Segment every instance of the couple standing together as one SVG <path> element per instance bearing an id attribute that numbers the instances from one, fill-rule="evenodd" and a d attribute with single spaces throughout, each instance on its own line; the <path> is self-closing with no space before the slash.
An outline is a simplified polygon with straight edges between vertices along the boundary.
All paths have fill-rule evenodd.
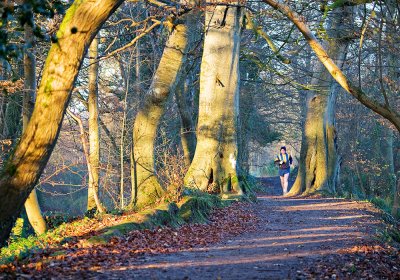
<path id="1" fill-rule="evenodd" d="M 282 188 L 283 192 L 283 195 L 287 194 L 288 190 L 288 182 L 290 171 L 290 166 L 292 163 L 292 156 L 287 154 L 285 145 L 280 148 L 280 154 L 276 156 L 275 161 L 274 159 L 275 164 L 279 165 L 279 174 Z"/>

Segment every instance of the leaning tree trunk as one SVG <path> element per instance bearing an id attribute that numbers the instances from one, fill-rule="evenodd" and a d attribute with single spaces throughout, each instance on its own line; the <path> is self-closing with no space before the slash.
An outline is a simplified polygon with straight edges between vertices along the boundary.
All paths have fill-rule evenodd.
<path id="1" fill-rule="evenodd" d="M 197 142 L 195 154 L 191 165 L 185 177 L 185 185 L 205 191 L 212 185 L 217 190 L 224 192 L 232 190 L 241 195 L 242 193 L 238 176 L 237 159 L 238 152 L 237 143 L 237 129 L 239 98 L 239 59 L 240 37 L 243 11 L 241 7 L 220 4 L 215 6 L 209 6 L 206 11 L 205 22 L 205 34 L 203 55 L 201 64 L 200 81 L 199 113 L 197 129 Z"/>
<path id="2" fill-rule="evenodd" d="M 0 246 L 5 244 L 14 223 L 19 214 L 24 203 L 37 182 L 50 156 L 56 142 L 60 129 L 66 107 L 76 78 L 84 56 L 89 45 L 100 28 L 105 21 L 123 1 L 119 0 L 102 0 L 90 1 L 75 1 L 67 12 L 61 24 L 47 57 L 40 85 L 38 89 L 36 102 L 31 119 L 15 150 L 2 171 L 0 183 Z"/>
<path id="3" fill-rule="evenodd" d="M 178 83 L 181 79 L 184 71 L 183 67 L 187 62 L 188 53 L 193 47 L 194 40 L 191 34 L 200 15 L 199 10 L 195 9 L 179 19 L 176 20 L 180 22 L 173 26 L 172 33 L 169 37 L 159 64 L 154 76 L 144 104 L 136 117 L 133 130 L 133 152 L 132 159 L 134 163 L 134 181 L 136 185 L 132 187 L 132 197 L 131 206 L 135 205 L 140 207 L 154 203 L 164 192 L 155 175 L 155 164 L 154 143 L 156 138 L 157 128 L 161 117 L 164 111 L 165 104 L 170 92 L 174 92 Z"/>
<path id="4" fill-rule="evenodd" d="M 329 73 L 318 60 L 314 71 L 315 75 L 311 82 L 315 88 L 307 94 L 307 111 L 304 126 L 300 156 L 299 171 L 295 182 L 288 195 L 311 194 L 321 191 L 334 192 L 335 190 L 338 167 L 338 161 L 335 122 L 335 111 L 336 97 L 340 87 L 334 82 Z M 330 27 L 328 33 L 330 37 L 327 41 L 327 51 L 333 59 L 342 63 L 345 58 L 348 45 L 348 41 L 342 29 L 349 20 L 348 18 L 350 14 L 347 10 L 341 9 L 336 9 L 332 15 Z"/>
<path id="5" fill-rule="evenodd" d="M 26 129 L 32 112 L 32 105 L 33 105 L 36 88 L 36 62 L 34 50 L 33 46 L 25 51 L 24 58 L 24 78 L 25 76 L 22 113 L 23 133 Z M 38 234 L 43 234 L 47 230 L 47 226 L 45 221 L 42 215 L 40 207 L 37 196 L 36 189 L 33 189 L 25 203 L 25 208 L 27 215 L 29 221 L 34 230 Z M 25 44 L 33 44 L 34 37 L 32 27 L 25 23 Z"/>

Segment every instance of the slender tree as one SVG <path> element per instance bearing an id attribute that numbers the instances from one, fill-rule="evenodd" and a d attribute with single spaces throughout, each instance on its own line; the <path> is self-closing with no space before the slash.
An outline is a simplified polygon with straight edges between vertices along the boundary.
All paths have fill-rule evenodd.
<path id="1" fill-rule="evenodd" d="M 94 38 L 89 49 L 89 89 L 88 100 L 89 122 L 89 163 L 91 166 L 90 170 L 92 174 L 89 178 L 87 211 L 97 207 L 98 210 L 103 211 L 102 207 L 96 204 L 96 198 L 99 188 L 99 177 L 100 155 L 99 113 L 98 112 L 98 69 L 99 65 L 97 60 L 99 43 L 98 38 Z"/>

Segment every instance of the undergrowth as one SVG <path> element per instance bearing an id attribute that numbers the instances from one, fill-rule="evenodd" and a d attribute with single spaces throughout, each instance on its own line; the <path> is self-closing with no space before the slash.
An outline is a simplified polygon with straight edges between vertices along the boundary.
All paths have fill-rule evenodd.
<path id="1" fill-rule="evenodd" d="M 48 230 L 46 233 L 37 236 L 33 235 L 26 237 L 21 237 L 11 236 L 8 246 L 1 248 L 0 255 L 0 264 L 8 263 L 17 259 L 22 259 L 28 257 L 36 251 L 39 251 L 45 248 L 50 247 L 56 244 L 58 245 L 68 241 L 73 237 L 70 233 L 70 228 L 75 228 L 83 227 L 90 222 L 89 218 L 85 217 L 85 218 L 69 223 L 65 222 L 52 229 Z"/>
<path id="2" fill-rule="evenodd" d="M 57 247 L 65 243 L 76 242 L 80 237 L 80 240 L 87 241 L 92 238 L 85 239 L 84 235 L 92 231 L 96 232 L 93 244 L 97 244 L 98 241 L 105 242 L 114 235 L 124 234 L 132 230 L 166 226 L 176 227 L 186 223 L 207 223 L 209 215 L 214 208 L 223 207 L 230 204 L 230 201 L 224 201 L 218 196 L 208 194 L 193 190 L 184 190 L 182 199 L 177 203 L 162 203 L 153 208 L 144 210 L 138 213 L 127 212 L 116 215 L 108 214 L 99 215 L 92 218 L 86 217 L 77 220 L 71 221 L 63 217 L 56 217 L 52 224 L 54 228 L 39 236 L 31 236 L 24 238 L 11 238 L 7 247 L 2 248 L 0 252 L 0 264 L 10 263 L 15 260 L 21 260 L 27 258 L 36 252 L 49 248 Z M 110 220 L 117 221 L 104 226 L 99 226 Z"/>

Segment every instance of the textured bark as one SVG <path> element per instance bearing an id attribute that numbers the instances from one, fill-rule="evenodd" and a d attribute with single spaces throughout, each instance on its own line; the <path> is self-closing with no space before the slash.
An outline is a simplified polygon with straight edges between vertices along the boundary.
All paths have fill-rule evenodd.
<path id="1" fill-rule="evenodd" d="M 237 157 L 238 153 L 237 144 L 237 129 L 239 94 L 239 58 L 240 36 L 243 13 L 242 8 L 228 5 L 218 5 L 206 9 L 204 47 L 201 65 L 200 80 L 199 113 L 197 129 L 197 142 L 195 154 L 191 165 L 185 177 L 185 185 L 202 190 L 207 190 L 211 183 L 222 192 L 234 191 L 238 194 L 242 194 L 237 171 Z"/>
<path id="2" fill-rule="evenodd" d="M 68 10 L 57 33 L 57 40 L 52 45 L 47 57 L 40 85 L 38 89 L 36 102 L 31 119 L 14 152 L 5 166 L 0 181 L 0 245 L 4 245 L 9 235 L 10 231 L 28 196 L 37 182 L 51 154 L 57 139 L 67 104 L 76 78 L 85 53 L 92 40 L 104 22 L 122 2 L 122 0 L 98 0 L 96 1 L 75 1 Z"/>
<path id="3" fill-rule="evenodd" d="M 313 90 L 307 93 L 307 111 L 303 134 L 299 166 L 299 172 L 295 182 L 288 195 L 310 194 L 320 191 L 334 192 L 336 184 L 338 159 L 337 150 L 335 122 L 335 107 L 337 94 L 340 88 L 334 81 L 328 72 L 318 60 L 314 70 L 314 76 L 311 82 L 314 86 Z M 350 14 L 349 8 L 337 8 L 330 16 L 330 23 L 328 34 L 330 38 L 326 41 L 328 54 L 335 60 L 337 64 L 341 64 L 345 59 L 348 41 L 340 38 L 346 38 L 345 34 L 342 29 L 349 21 Z"/>
<path id="4" fill-rule="evenodd" d="M 23 100 L 22 115 L 23 133 L 26 129 L 32 112 L 36 88 L 36 62 L 34 50 L 34 36 L 31 27 L 27 24 L 25 24 L 25 43 L 32 46 L 26 50 L 24 54 L 24 91 Z M 25 203 L 25 208 L 27 215 L 28 219 L 34 230 L 38 234 L 43 234 L 47 230 L 47 226 L 45 221 L 42 215 L 39 203 L 37 197 L 36 189 L 33 189 Z"/>
<path id="5" fill-rule="evenodd" d="M 98 39 L 94 37 L 89 49 L 89 86 L 88 102 L 89 120 L 89 160 L 91 176 L 89 176 L 88 189 L 88 195 L 87 210 L 91 210 L 97 207 L 97 208 L 101 213 L 104 209 L 101 205 L 97 205 L 96 201 L 99 201 L 98 197 L 99 181 L 100 150 L 99 118 L 98 107 L 98 67 L 99 65 L 97 61 L 98 51 Z"/>
<path id="6" fill-rule="evenodd" d="M 194 10 L 180 18 L 178 23 L 172 28 L 172 32 L 168 39 L 158 67 L 154 76 L 144 104 L 142 108 L 137 115 L 135 120 L 133 132 L 133 144 L 134 152 L 132 158 L 135 164 L 134 181 L 137 185 L 133 187 L 131 206 L 135 205 L 139 207 L 153 203 L 156 199 L 162 195 L 163 191 L 155 175 L 154 152 L 154 143 L 156 138 L 157 128 L 161 117 L 164 111 L 165 103 L 171 91 L 174 92 L 179 82 L 184 71 L 183 67 L 187 61 L 188 53 L 193 47 L 193 41 L 190 32 L 193 32 L 192 28 L 195 24 L 200 14 L 195 8 Z"/>
<path id="7" fill-rule="evenodd" d="M 181 142 L 184 155 L 185 165 L 189 167 L 193 159 L 196 147 L 196 143 L 197 141 L 194 121 L 193 121 L 191 108 L 188 101 L 190 93 L 189 84 L 192 81 L 188 78 L 182 80 L 179 85 L 176 89 L 175 93 L 175 97 L 180 116 L 181 122 Z"/>

